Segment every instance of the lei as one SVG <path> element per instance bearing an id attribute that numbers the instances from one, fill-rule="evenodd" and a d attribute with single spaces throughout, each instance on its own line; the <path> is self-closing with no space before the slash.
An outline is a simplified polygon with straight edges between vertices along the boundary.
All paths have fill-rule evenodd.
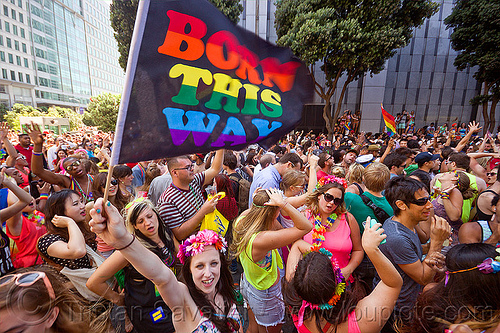
<path id="1" fill-rule="evenodd" d="M 325 236 L 326 230 L 332 226 L 335 221 L 336 217 L 338 216 L 334 213 L 327 218 L 327 224 L 325 225 L 324 226 L 321 222 L 321 218 L 319 214 L 316 217 L 314 221 L 314 226 L 312 232 L 312 239 L 313 243 L 311 249 L 311 251 L 318 251 L 321 247 L 322 249 L 322 245 L 325 240 Z"/>
<path id="2" fill-rule="evenodd" d="M 39 211 L 35 210 L 34 209 L 33 213 L 27 214 L 28 213 L 23 213 L 23 216 L 27 218 L 30 221 L 37 224 L 38 225 L 43 225 L 44 223 L 45 218 L 44 214 Z"/>

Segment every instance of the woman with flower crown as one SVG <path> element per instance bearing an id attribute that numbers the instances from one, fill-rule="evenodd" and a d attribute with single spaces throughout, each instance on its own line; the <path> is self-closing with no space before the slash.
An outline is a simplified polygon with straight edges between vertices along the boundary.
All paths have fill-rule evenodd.
<path id="1" fill-rule="evenodd" d="M 344 195 L 347 184 L 345 179 L 334 176 L 327 176 L 320 179 L 316 187 L 316 190 L 307 197 L 306 202 L 308 208 L 304 213 L 309 220 L 313 225 L 313 230 L 304 237 L 305 241 L 312 245 L 314 250 L 324 248 L 332 253 L 337 260 L 343 274 L 347 281 L 352 282 L 351 274 L 355 270 L 362 260 L 364 255 L 361 243 L 361 237 L 358 223 L 352 214 L 347 212 L 344 203 Z"/>
<path id="2" fill-rule="evenodd" d="M 211 230 L 203 230 L 185 240 L 179 247 L 179 252 L 177 256 L 182 264 L 181 275 L 184 282 L 179 282 L 172 271 L 165 265 L 159 257 L 144 247 L 125 227 L 122 216 L 114 206 L 100 198 L 96 202 L 91 212 L 92 219 L 89 223 L 93 231 L 109 245 L 114 247 L 142 275 L 153 282 L 166 304 L 172 311 L 172 320 L 176 332 L 210 333 L 222 333 L 243 332 L 236 306 L 234 289 L 232 279 L 225 256 L 226 248 L 226 243 L 224 239 Z M 161 313 L 152 313 L 153 317 L 161 315 Z"/>
<path id="3" fill-rule="evenodd" d="M 311 245 L 303 240 L 297 241 L 292 247 L 287 265 L 287 277 L 283 285 L 283 294 L 285 303 L 289 308 L 295 325 L 299 333 L 321 333 L 325 332 L 352 333 L 375 333 L 380 331 L 390 316 L 400 292 L 403 281 L 394 266 L 377 247 L 387 237 L 383 232 L 381 224 L 377 223 L 370 227 L 370 217 L 368 217 L 367 225 L 362 238 L 362 245 L 366 253 L 372 262 L 381 280 L 371 293 L 360 300 L 350 290 L 346 289 L 346 282 L 337 261 L 330 251 L 323 248 L 316 248 L 311 251 Z"/>
<path id="4" fill-rule="evenodd" d="M 242 294 L 249 306 L 249 325 L 248 332 L 280 332 L 284 317 L 285 309 L 281 297 L 281 279 L 284 274 L 284 269 L 282 259 L 278 249 L 288 245 L 301 238 L 311 230 L 312 226 L 300 212 L 285 200 L 282 193 L 274 188 L 267 190 L 257 190 L 254 194 L 252 208 L 244 212 L 235 223 L 233 231 L 233 242 L 231 246 L 231 252 L 238 256 L 243 267 L 244 272 L 241 279 L 240 288 Z M 283 229 L 277 218 L 280 212 L 284 215 L 289 216 L 294 226 Z"/>

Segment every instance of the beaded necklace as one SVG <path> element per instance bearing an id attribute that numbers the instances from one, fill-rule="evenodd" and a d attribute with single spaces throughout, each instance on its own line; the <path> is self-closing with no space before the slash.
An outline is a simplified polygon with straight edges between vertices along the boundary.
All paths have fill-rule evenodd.
<path id="1" fill-rule="evenodd" d="M 184 195 L 183 191 L 172 183 L 172 186 L 177 189 L 182 196 L 196 211 L 200 209 L 203 203 L 203 200 L 201 204 L 200 203 L 198 197 L 195 192 L 190 183 L 189 185 L 190 193 L 192 194 L 196 202 L 195 201 L 196 206 L 192 204 L 190 200 Z"/>
<path id="2" fill-rule="evenodd" d="M 88 202 L 93 201 L 93 194 L 90 190 L 91 179 L 93 179 L 88 175 L 87 174 L 88 179 L 87 186 L 87 193 L 82 189 L 78 181 L 73 177 L 71 177 L 71 178 L 73 185 L 71 189 L 74 190 L 75 190 L 74 184 L 76 184 L 77 187 L 79 192 L 81 193 L 84 199 Z"/>
<path id="3" fill-rule="evenodd" d="M 327 218 L 327 222 L 325 226 L 321 222 L 321 217 L 319 213 L 315 218 L 314 223 L 314 227 L 312 233 L 312 239 L 313 243 L 311 249 L 311 251 L 317 251 L 321 248 L 323 243 L 325 240 L 325 234 L 328 228 L 329 228 L 334 224 L 336 217 L 337 219 L 337 214 L 334 213 L 328 217 Z"/>

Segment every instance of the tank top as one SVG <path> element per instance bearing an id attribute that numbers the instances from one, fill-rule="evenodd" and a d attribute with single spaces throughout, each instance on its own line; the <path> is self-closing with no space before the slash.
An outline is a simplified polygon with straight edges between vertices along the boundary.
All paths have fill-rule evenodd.
<path id="1" fill-rule="evenodd" d="M 489 225 L 489 222 L 484 220 L 479 220 L 481 221 L 477 221 L 477 222 L 480 226 L 482 230 L 482 242 L 484 243 L 492 234 L 493 233 Z M 500 243 L 497 243 L 496 246 L 497 248 L 500 247 Z"/>
<path id="2" fill-rule="evenodd" d="M 477 197 L 477 195 L 475 195 L 471 198 L 467 199 L 463 199 L 462 212 L 461 219 L 463 223 L 465 223 L 469 222 L 471 209 L 474 201 Z M 463 172 L 469 177 L 470 183 L 470 188 L 474 189 L 478 192 L 478 188 L 476 180 L 476 176 L 466 172 Z M 436 180 L 435 185 L 439 188 L 441 188 L 441 183 L 438 178 L 438 180 Z"/>
<path id="3" fill-rule="evenodd" d="M 348 315 L 348 333 L 361 333 L 354 310 Z M 310 331 L 305 325 L 297 326 L 298 319 L 297 315 L 292 314 L 292 319 L 296 328 L 297 328 L 298 333 L 311 333 Z M 328 332 L 332 324 L 328 322 L 327 322 L 325 326 L 322 329 L 323 332 Z M 335 331 L 336 333 L 336 328 Z"/>
<path id="4" fill-rule="evenodd" d="M 476 216 L 475 218 L 479 221 L 490 221 L 493 215 L 491 214 L 487 214 L 481 211 L 479 205 L 476 204 L 476 209 L 477 211 Z M 478 200 L 479 200 L 479 196 L 483 195 L 485 193 L 493 193 L 496 195 L 498 195 L 499 194 L 492 190 L 485 190 L 478 196 Z"/>
<path id="5" fill-rule="evenodd" d="M 279 269 L 283 269 L 283 264 L 282 259 L 277 249 L 271 250 L 271 258 L 270 269 L 263 268 L 253 261 L 252 256 L 252 248 L 254 239 L 259 233 L 259 232 L 252 235 L 245 249 L 239 256 L 240 261 L 243 267 L 245 273 L 245 277 L 252 286 L 259 290 L 265 290 L 274 285 L 279 275 Z"/>

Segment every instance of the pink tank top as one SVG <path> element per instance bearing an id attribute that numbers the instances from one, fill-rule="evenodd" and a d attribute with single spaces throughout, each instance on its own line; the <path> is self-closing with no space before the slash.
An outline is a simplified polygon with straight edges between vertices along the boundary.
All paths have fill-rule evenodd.
<path id="1" fill-rule="evenodd" d="M 340 219 L 340 222 L 337 228 L 333 231 L 327 231 L 325 234 L 325 240 L 321 246 L 329 251 L 330 251 L 337 260 L 339 267 L 343 268 L 349 264 L 350 258 L 352 250 L 352 241 L 350 236 L 351 232 L 350 227 L 346 219 L 346 214 L 342 214 L 338 219 Z M 304 236 L 304 240 L 312 245 L 312 231 Z M 314 224 L 314 217 L 309 214 L 307 214 L 308 219 Z"/>
<path id="2" fill-rule="evenodd" d="M 348 333 L 361 333 L 354 310 L 348 315 Z M 292 314 L 292 319 L 297 329 L 298 333 L 311 333 L 311 332 L 305 325 L 299 326 L 301 327 L 297 326 L 298 319 L 297 315 Z M 327 322 L 325 326 L 322 329 L 323 332 L 328 332 L 332 324 L 331 324 Z"/>

